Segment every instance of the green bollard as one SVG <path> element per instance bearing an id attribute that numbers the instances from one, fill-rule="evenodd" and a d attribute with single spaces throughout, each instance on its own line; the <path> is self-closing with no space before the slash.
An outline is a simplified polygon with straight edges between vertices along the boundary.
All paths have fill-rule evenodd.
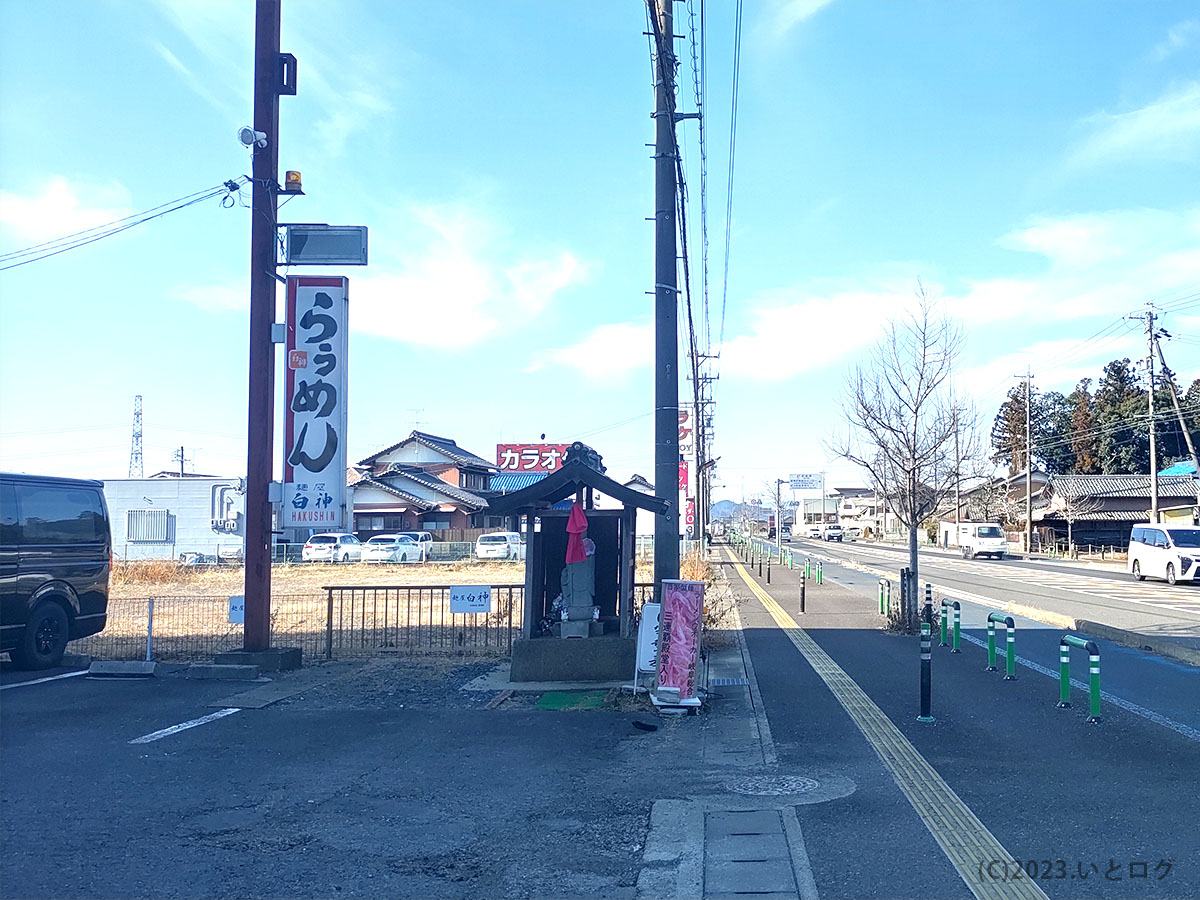
<path id="1" fill-rule="evenodd" d="M 880 615 L 884 615 L 884 582 L 881 578 L 878 583 L 878 611 Z"/>
<path id="2" fill-rule="evenodd" d="M 1069 647 L 1074 646 L 1085 650 L 1089 657 L 1089 715 L 1086 721 L 1090 724 L 1099 724 L 1101 692 L 1100 683 L 1100 654 L 1098 646 L 1093 642 L 1071 634 L 1064 634 L 1060 640 L 1060 699 L 1057 707 L 1066 708 L 1071 706 L 1070 699 Z"/>
<path id="3" fill-rule="evenodd" d="M 823 584 L 823 565 L 821 560 L 818 560 L 817 565 L 817 575 L 816 580 L 818 585 Z"/>
<path id="4" fill-rule="evenodd" d="M 891 583 L 890 579 L 885 579 L 885 606 L 887 614 L 891 613 L 892 606 L 891 599 Z"/>
<path id="5" fill-rule="evenodd" d="M 953 625 L 953 638 L 952 653 L 960 653 L 960 634 L 961 612 L 961 605 L 957 600 L 952 603 L 954 620 Z"/>
<path id="6" fill-rule="evenodd" d="M 948 646 L 948 629 L 949 605 L 947 600 L 943 597 L 940 607 L 940 646 L 944 647 Z"/>
<path id="7" fill-rule="evenodd" d="M 996 671 L 997 669 L 995 662 L 996 655 L 995 650 L 995 623 L 989 616 L 987 623 L 987 663 L 986 671 Z"/>
<path id="8" fill-rule="evenodd" d="M 986 671 L 996 671 L 995 629 L 997 624 L 1003 625 L 1006 629 L 1006 673 L 1003 680 L 1010 681 L 1016 680 L 1015 671 L 1015 623 L 1012 617 L 997 612 L 989 613 L 987 621 L 988 633 L 988 666 Z"/>

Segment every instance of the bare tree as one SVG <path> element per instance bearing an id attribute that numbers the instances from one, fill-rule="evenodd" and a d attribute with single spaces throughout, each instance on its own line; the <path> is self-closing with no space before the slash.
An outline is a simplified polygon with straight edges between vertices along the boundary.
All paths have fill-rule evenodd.
<path id="1" fill-rule="evenodd" d="M 843 410 L 849 427 L 844 438 L 838 437 L 830 448 L 837 455 L 861 467 L 909 534 L 910 604 L 901 614 L 901 626 L 909 632 L 917 627 L 919 604 L 915 602 L 919 581 L 918 530 L 964 476 L 962 460 L 977 460 L 981 455 L 974 411 L 951 397 L 948 383 L 962 346 L 962 332 L 952 321 L 935 313 L 933 300 L 918 282 L 916 310 L 901 320 L 890 322 L 865 366 L 856 366 L 849 377 Z M 956 431 L 959 437 L 959 453 L 955 454 Z"/>
<path id="2" fill-rule="evenodd" d="M 1074 522 L 1102 509 L 1104 505 L 1103 500 L 1093 495 L 1078 495 L 1070 498 L 1059 495 L 1057 499 L 1057 503 L 1068 526 L 1068 557 L 1074 557 L 1074 550 L 1072 530 Z"/>

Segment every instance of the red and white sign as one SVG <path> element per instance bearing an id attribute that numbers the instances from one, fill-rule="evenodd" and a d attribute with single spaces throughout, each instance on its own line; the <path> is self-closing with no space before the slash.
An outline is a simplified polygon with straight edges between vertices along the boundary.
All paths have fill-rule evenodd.
<path id="1" fill-rule="evenodd" d="M 689 493 L 689 466 L 688 461 L 684 460 L 679 462 L 678 475 L 678 487 L 681 492 Z"/>
<path id="2" fill-rule="evenodd" d="M 693 455 L 695 443 L 694 432 L 695 427 L 694 414 L 694 408 L 692 404 L 680 404 L 678 408 L 678 423 L 679 427 L 678 444 L 680 454 L 686 457 Z"/>
<path id="3" fill-rule="evenodd" d="M 553 472 L 560 468 L 569 444 L 497 444 L 496 455 L 496 464 L 501 471 L 514 472 Z"/>
<path id="4" fill-rule="evenodd" d="M 282 526 L 328 530 L 346 527 L 346 486 L 348 279 L 343 277 L 288 276 L 287 283 L 287 358 L 285 398 Z"/>
<path id="5" fill-rule="evenodd" d="M 680 700 L 694 699 L 696 695 L 696 671 L 699 652 L 704 592 L 703 582 L 664 580 L 662 584 L 662 605 L 661 609 L 657 683 L 659 688 L 678 689 Z"/>
<path id="6" fill-rule="evenodd" d="M 686 534 L 688 538 L 695 538 L 696 502 L 694 498 L 688 498 L 686 502 L 685 511 L 685 522 Z"/>

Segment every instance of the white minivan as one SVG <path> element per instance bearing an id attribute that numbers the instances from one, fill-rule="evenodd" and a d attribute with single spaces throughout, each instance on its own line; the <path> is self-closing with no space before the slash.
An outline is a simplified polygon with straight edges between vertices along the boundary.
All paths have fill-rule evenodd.
<path id="1" fill-rule="evenodd" d="M 1197 561 L 1200 557 L 1200 527 L 1194 526 L 1143 523 L 1133 526 L 1130 540 L 1128 558 L 1129 571 L 1137 581 L 1143 580 L 1148 576 L 1162 578 L 1173 585 L 1180 581 L 1196 581 Z"/>
<path id="2" fill-rule="evenodd" d="M 521 560 L 525 559 L 525 545 L 522 541 L 519 533 L 496 532 L 482 535 L 477 539 L 474 556 L 479 559 L 504 559 Z"/>

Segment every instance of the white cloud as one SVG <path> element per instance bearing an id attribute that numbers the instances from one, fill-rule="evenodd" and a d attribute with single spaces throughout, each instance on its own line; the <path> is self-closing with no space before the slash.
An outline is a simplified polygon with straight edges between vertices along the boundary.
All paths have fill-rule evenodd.
<path id="1" fill-rule="evenodd" d="M 576 344 L 548 351 L 543 358 L 529 367 L 527 371 L 538 371 L 548 363 L 573 369 L 593 381 L 613 382 L 625 379 L 634 371 L 651 365 L 654 357 L 654 327 L 652 322 L 632 323 L 627 322 L 601 325 Z"/>
<path id="2" fill-rule="evenodd" d="M 1003 247 L 1044 257 L 1048 271 L 1030 277 L 999 277 L 970 281 L 966 292 L 950 300 L 954 312 L 971 326 L 1016 319 L 1045 322 L 1118 314 L 1138 305 L 1143 300 L 1191 288 L 1200 280 L 1200 207 L 1180 212 L 1154 209 L 1119 210 L 1054 217 L 1040 216 L 998 240 Z"/>
<path id="3" fill-rule="evenodd" d="M 168 292 L 173 299 L 189 303 L 210 312 L 220 312 L 245 310 L 249 308 L 249 281 L 242 286 L 226 285 L 206 285 L 202 286 L 188 285 L 175 286 Z"/>
<path id="4" fill-rule="evenodd" d="M 768 8 L 761 27 L 764 33 L 774 40 L 781 40 L 797 26 L 815 15 L 822 9 L 830 4 L 834 0 L 772 0 Z"/>
<path id="5" fill-rule="evenodd" d="M 1100 112 L 1086 119 L 1084 124 L 1092 131 L 1067 161 L 1076 166 L 1089 166 L 1145 158 L 1191 160 L 1200 148 L 1200 83 L 1189 82 L 1170 91 L 1158 99 L 1142 107 L 1121 113 Z"/>
<path id="6" fill-rule="evenodd" d="M 391 263 L 373 266 L 350 280 L 350 324 L 353 331 L 411 344 L 435 347 L 474 345 L 525 324 L 548 307 L 561 292 L 584 281 L 588 267 L 568 251 L 548 249 L 539 253 L 526 250 L 519 263 L 511 263 L 511 250 L 499 229 L 486 219 L 462 206 L 409 206 L 403 216 L 413 225 L 410 234 L 375 239 L 375 256 L 391 259 Z M 213 312 L 248 308 L 248 288 L 229 286 L 176 287 L 171 296 Z M 406 248 L 392 253 L 380 250 L 389 240 Z"/>
<path id="7" fill-rule="evenodd" d="M 762 298 L 751 306 L 749 330 L 727 341 L 721 353 L 721 374 L 761 381 L 776 381 L 823 369 L 854 354 L 878 340 L 886 323 L 910 307 L 914 299 L 912 280 L 841 289 L 825 292 L 787 292 L 799 295 L 787 302 L 775 297 Z"/>
<path id="8" fill-rule="evenodd" d="M 80 232 L 124 218 L 132 214 L 129 191 L 120 184 L 96 185 L 70 181 L 66 176 L 54 175 L 30 192 L 24 193 L 0 191 L 0 222 L 7 238 L 15 244 L 27 245 Z"/>
<path id="9" fill-rule="evenodd" d="M 1157 61 L 1161 62 L 1180 50 L 1192 44 L 1200 35 L 1200 21 L 1194 20 L 1186 20 L 1171 27 L 1165 40 L 1156 46 L 1152 52 L 1152 57 Z"/>

